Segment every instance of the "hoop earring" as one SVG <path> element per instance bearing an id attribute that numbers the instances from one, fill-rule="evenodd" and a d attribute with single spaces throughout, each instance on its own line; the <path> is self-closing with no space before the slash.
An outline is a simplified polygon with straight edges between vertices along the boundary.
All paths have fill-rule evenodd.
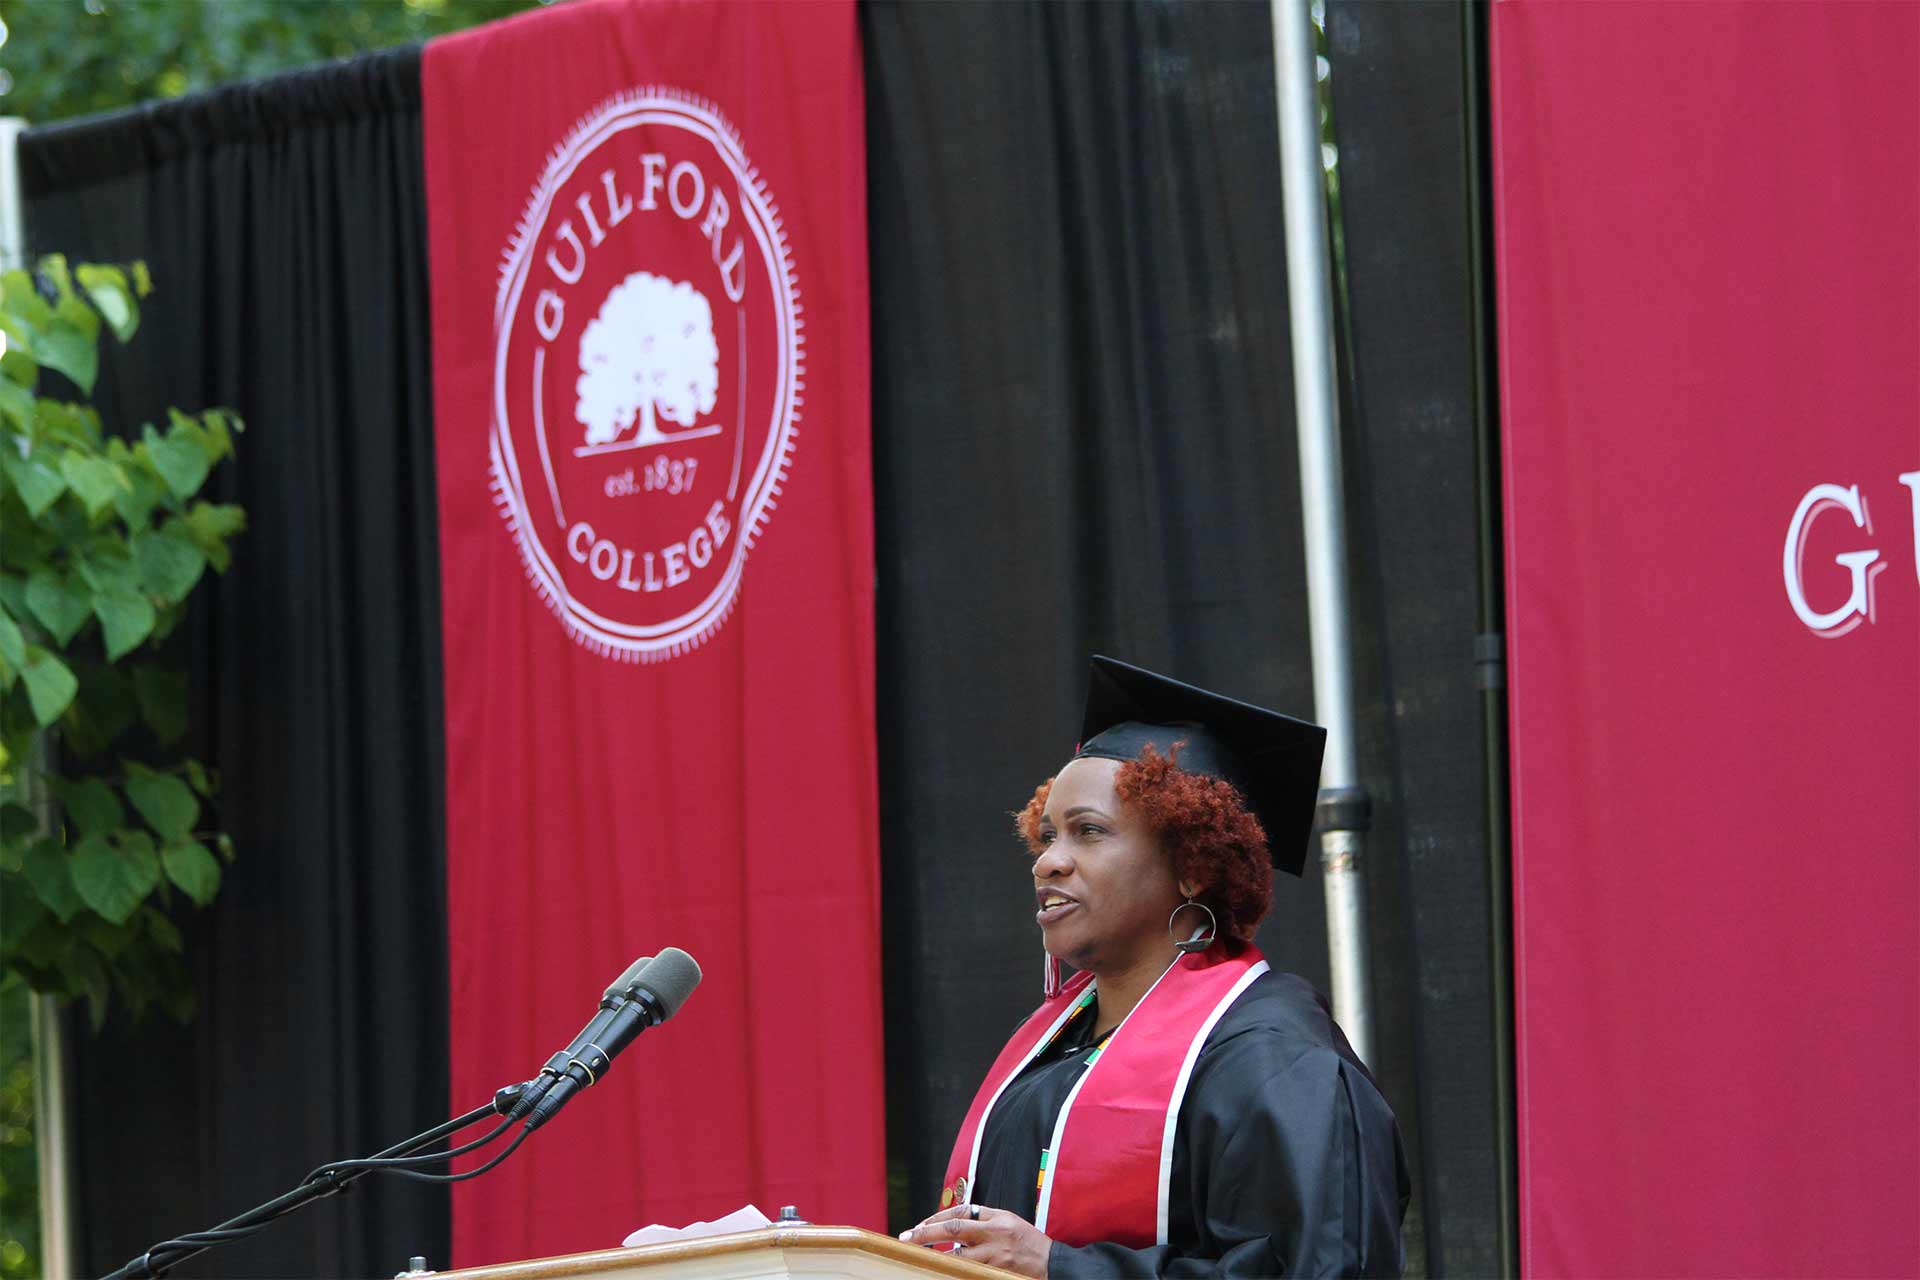
<path id="1" fill-rule="evenodd" d="M 1213 910 L 1204 903 L 1189 897 L 1185 902 L 1176 907 L 1169 917 L 1168 931 L 1177 950 L 1189 954 L 1205 951 L 1217 938 L 1217 919 Z M 1208 916 L 1207 924 L 1195 930 L 1185 941 L 1180 940 L 1174 928 L 1174 921 L 1181 912 L 1190 908 L 1201 910 Z"/>

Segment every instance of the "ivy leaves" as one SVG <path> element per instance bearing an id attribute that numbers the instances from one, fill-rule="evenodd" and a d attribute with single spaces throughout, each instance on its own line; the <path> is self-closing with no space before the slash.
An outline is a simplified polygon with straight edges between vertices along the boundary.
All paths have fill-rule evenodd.
<path id="1" fill-rule="evenodd" d="M 237 506 L 196 499 L 213 466 L 231 454 L 240 420 L 219 408 L 194 415 L 171 409 L 164 429 L 148 424 L 135 442 L 106 436 L 92 407 L 38 394 L 41 369 L 54 370 L 87 394 L 98 375 L 96 342 L 103 324 L 124 341 L 139 328 L 139 301 L 151 287 L 144 268 L 86 264 L 72 270 L 56 255 L 43 260 L 37 278 L 17 270 L 0 274 L 0 388 L 0 513 L 7 527 L 0 564 L 0 696 L 23 684 L 34 727 L 45 729 L 66 713 L 80 690 L 69 659 L 76 644 L 95 634 L 108 663 L 119 662 L 172 631 L 185 601 L 209 566 L 223 573 L 232 562 L 227 542 L 245 528 L 245 513 Z M 0 769 L 14 752 L 14 733 L 0 739 Z"/>
<path id="2" fill-rule="evenodd" d="M 98 835 L 86 836 L 72 849 L 71 872 L 79 898 L 99 915 L 115 925 L 125 921 L 159 882 L 159 866 L 152 840 L 142 832 L 131 831 L 115 842 Z"/>
<path id="3" fill-rule="evenodd" d="M 49 565 L 42 565 L 30 570 L 24 600 L 31 615 L 44 626 L 60 646 L 66 647 L 92 614 L 90 594 L 74 576 Z"/>
<path id="4" fill-rule="evenodd" d="M 27 693 L 28 702 L 37 723 L 43 727 L 53 721 L 72 703 L 79 686 L 78 678 L 60 658 L 40 646 L 28 644 L 21 649 L 19 677 Z M 12 753 L 4 742 L 0 742 L 0 752 Z"/>
<path id="5" fill-rule="evenodd" d="M 11 796 L 27 795 L 37 770 L 56 757 L 70 764 L 64 775 L 46 775 L 38 810 L 16 803 L 0 804 L 0 963 L 42 991 L 88 998 L 97 1023 L 114 991 L 138 1009 L 154 1002 L 180 1014 L 192 1007 L 179 957 L 184 942 L 168 911 L 183 900 L 203 907 L 216 896 L 233 844 L 201 824 L 218 780 L 197 761 L 166 756 L 188 729 L 187 681 L 159 652 L 209 568 L 223 574 L 232 564 L 229 542 L 246 528 L 242 508 L 199 497 L 215 465 L 233 454 L 240 419 L 219 408 L 191 414 L 175 410 L 129 437 L 107 433 L 92 406 L 57 395 L 61 380 L 88 397 L 100 372 L 98 343 L 104 329 L 124 342 L 136 334 L 151 283 L 143 266 L 77 265 L 49 256 L 35 270 L 0 273 L 0 703 L 0 779 Z"/>
<path id="6" fill-rule="evenodd" d="M 245 514 L 235 506 L 202 502 L 181 505 L 142 443 L 129 452 L 123 445 L 101 457 L 79 458 L 81 446 L 65 445 L 59 465 L 64 496 L 86 515 L 82 525 L 69 516 L 61 529 L 60 510 L 51 502 L 37 518 L 53 537 L 12 536 L 0 562 L 8 588 L 0 591 L 0 603 L 16 627 L 25 621 L 39 624 L 61 649 L 71 646 L 77 633 L 90 622 L 98 622 L 109 661 L 119 661 L 150 638 L 164 638 L 176 621 L 179 609 L 210 565 L 221 573 L 232 563 L 226 541 L 244 529 Z M 13 495 L 32 516 L 22 490 L 0 486 L 0 502 Z M 18 579 L 24 578 L 23 610 L 14 610 Z M 65 707 L 56 707 L 38 719 L 43 727 Z M 195 470 L 204 478 L 210 455 L 203 454 Z M 0 689 L 12 683 L 0 671 Z"/>
<path id="7" fill-rule="evenodd" d="M 109 990 L 118 985 L 136 1009 L 156 1000 L 170 1008 L 190 1008 L 189 994 L 172 983 L 173 959 L 184 945 L 167 911 L 179 895 L 199 907 L 216 897 L 224 869 L 207 840 L 230 862 L 234 849 L 227 837 L 198 830 L 204 802 L 218 783 L 202 766 L 190 761 L 167 773 L 127 759 L 117 784 L 100 775 L 50 779 L 50 834 L 40 835 L 39 817 L 19 803 L 0 804 L 0 951 L 38 989 L 88 997 L 96 1025 L 104 1015 Z"/>
<path id="8" fill-rule="evenodd" d="M 202 812 L 201 796 L 214 790 L 214 778 L 194 761 L 184 764 L 179 775 L 161 772 L 132 761 L 122 761 L 127 774 L 117 789 L 99 776 L 49 780 L 65 838 L 36 838 L 37 820 L 30 810 L 12 802 L 0 808 L 7 849 L 20 848 L 20 869 L 47 908 L 64 922 L 82 905 L 113 924 L 122 924 L 164 880 L 201 906 L 210 902 L 217 892 L 223 869 L 195 830 Z M 210 836 L 231 859 L 233 846 L 222 836 Z M 128 807 L 142 820 L 140 826 L 129 822 Z"/>

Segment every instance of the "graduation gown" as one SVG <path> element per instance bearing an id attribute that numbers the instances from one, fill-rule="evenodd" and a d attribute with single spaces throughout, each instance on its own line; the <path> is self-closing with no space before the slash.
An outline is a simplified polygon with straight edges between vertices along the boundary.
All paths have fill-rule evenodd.
<path id="1" fill-rule="evenodd" d="M 1178 1117 L 1172 1156 L 1166 1245 L 1138 1249 L 1101 1241 L 1052 1244 L 1049 1280 L 1079 1277 L 1153 1277 L 1398 1276 L 1401 1264 L 1400 1224 L 1411 1192 L 1400 1136 L 1390 1109 L 1311 985 L 1293 975 L 1268 972 L 1257 978 L 1223 1014 L 1203 1045 Z M 1061 1106 L 1086 1068 L 1096 1015 L 1090 1008 L 1009 1083 L 986 1119 L 972 1200 L 1035 1220 L 1040 1153 L 1050 1140 Z"/>

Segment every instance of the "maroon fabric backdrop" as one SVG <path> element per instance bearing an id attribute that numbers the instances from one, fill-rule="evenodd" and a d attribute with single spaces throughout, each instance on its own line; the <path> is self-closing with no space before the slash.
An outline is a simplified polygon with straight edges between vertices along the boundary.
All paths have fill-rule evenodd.
<path id="1" fill-rule="evenodd" d="M 1528 1275 L 1914 1275 L 1920 1258 L 1920 526 L 1920 9 L 1910 4 L 1574 5 L 1508 1 L 1493 10 L 1493 72 L 1511 637 L 1519 1113 L 1524 1269 Z"/>
<path id="2" fill-rule="evenodd" d="M 705 965 L 705 983 L 677 1020 L 648 1034 L 509 1163 L 455 1193 L 454 1260 L 470 1264 L 613 1245 L 631 1228 L 794 1202 L 809 1219 L 881 1227 L 884 1216 L 862 82 L 852 7 L 586 2 L 511 19 L 429 45 L 423 70 L 445 638 L 452 1098 L 461 1107 L 530 1072 L 583 1023 L 601 989 L 634 955 L 680 944 Z"/>

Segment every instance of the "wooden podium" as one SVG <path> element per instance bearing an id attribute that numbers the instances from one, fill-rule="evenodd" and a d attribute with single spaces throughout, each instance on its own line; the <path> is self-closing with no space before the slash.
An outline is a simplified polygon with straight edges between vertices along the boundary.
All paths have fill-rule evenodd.
<path id="1" fill-rule="evenodd" d="M 781 1280 L 786 1277 L 861 1280 L 912 1280 L 917 1277 L 939 1277 L 945 1280 L 1005 1280 L 1014 1273 L 931 1250 L 857 1228 L 807 1225 L 777 1225 L 754 1231 L 441 1272 L 435 1280 L 554 1280 L 588 1276 L 600 1280 Z"/>

